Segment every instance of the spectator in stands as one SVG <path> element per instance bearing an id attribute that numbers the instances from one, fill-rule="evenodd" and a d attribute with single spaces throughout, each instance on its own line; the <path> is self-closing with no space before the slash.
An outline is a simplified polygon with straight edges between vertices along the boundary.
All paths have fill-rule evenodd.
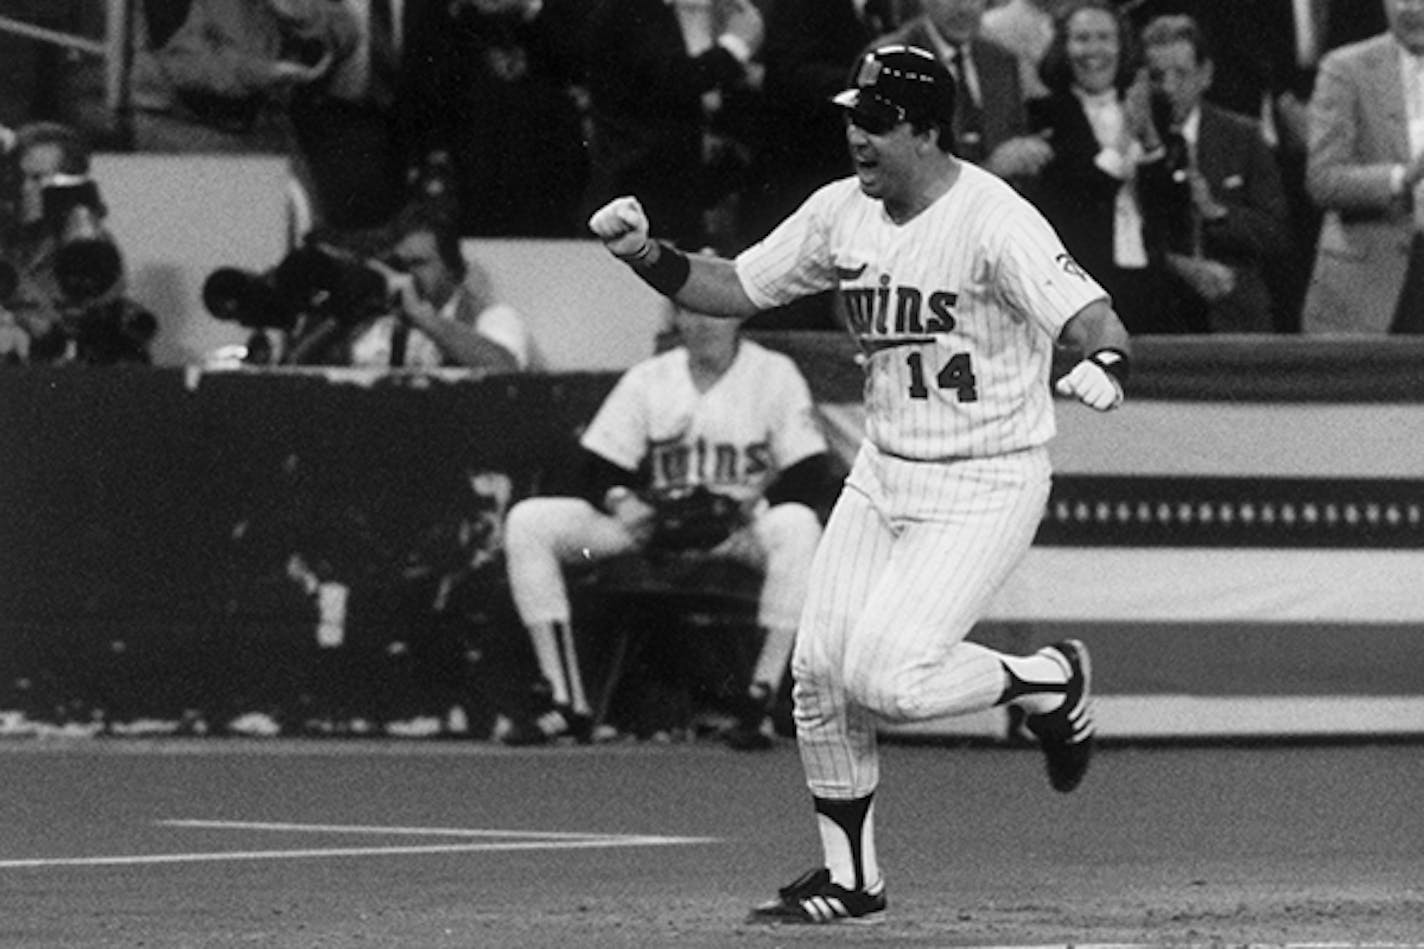
<path id="1" fill-rule="evenodd" d="M 1162 304 L 1169 298 L 1164 256 L 1172 183 L 1164 162 L 1164 149 L 1150 114 L 1147 78 L 1139 72 L 1134 36 L 1114 4 L 1106 0 L 1074 0 L 1058 15 L 1054 39 L 1042 63 L 1041 75 L 1051 95 L 1028 103 L 1032 126 L 1050 145 L 1053 155 L 1029 194 L 1058 232 L 1071 255 L 1109 291 L 1125 324 L 1135 333 L 1185 332 L 1180 316 Z"/>
<path id="2" fill-rule="evenodd" d="M 1424 6 L 1410 0 L 1384 0 L 1390 26 L 1386 33 L 1332 51 L 1322 60 L 1311 102 L 1307 187 L 1324 212 L 1314 270 L 1302 313 L 1302 331 L 1314 334 L 1424 333 L 1424 67 Z"/>
<path id="3" fill-rule="evenodd" d="M 1287 250 L 1287 208 L 1277 165 L 1256 121 L 1204 101 L 1203 97 L 1213 79 L 1213 60 L 1197 21 L 1185 15 L 1167 15 L 1150 21 L 1141 35 L 1153 95 L 1160 97 L 1163 139 L 1178 198 L 1171 220 L 1166 257 L 1169 269 L 1185 286 L 1191 298 L 1183 301 L 1186 324 L 1197 332 L 1268 333 L 1274 330 L 1273 309 L 1266 273 Z"/>
<path id="4" fill-rule="evenodd" d="M 1039 173 L 1053 153 L 1040 137 L 1026 135 L 1027 122 L 1016 57 L 1004 48 L 979 36 L 987 0 L 923 0 L 924 13 L 874 44 L 901 42 L 931 51 L 943 61 L 956 80 L 954 135 L 956 156 L 979 165 L 1012 182 L 1021 184 Z"/>
<path id="5" fill-rule="evenodd" d="M 338 63 L 354 54 L 359 37 L 359 27 L 349 7 L 324 0 L 192 0 L 186 19 L 163 45 L 150 49 L 140 42 L 133 65 L 132 96 L 135 149 L 143 151 L 178 152 L 259 152 L 288 155 L 293 147 L 287 107 L 293 90 L 326 81 Z"/>
<path id="6" fill-rule="evenodd" d="M 1262 133 L 1277 162 L 1289 212 L 1287 231 L 1290 249 L 1272 261 L 1267 276 L 1273 301 L 1275 331 L 1294 334 L 1300 330 L 1300 313 L 1314 255 L 1321 214 L 1306 192 L 1307 106 L 1320 53 L 1345 41 L 1349 34 L 1330 24 L 1331 15 L 1349 11 L 1351 33 L 1378 15 L 1380 24 L 1361 36 L 1383 29 L 1383 11 L 1374 3 L 1327 3 L 1314 0 L 1145 0 L 1132 6 L 1132 20 L 1141 27 L 1159 16 L 1184 13 L 1192 16 L 1209 40 L 1214 73 L 1205 100 L 1237 113 L 1259 118 Z"/>
<path id="7" fill-rule="evenodd" d="M 692 0 L 598 0 L 589 23 L 588 88 L 590 99 L 590 183 L 585 202 L 589 211 L 622 194 L 636 194 L 666 237 L 689 250 L 727 241 L 727 234 L 711 235 L 710 213 L 738 183 L 721 178 L 718 160 L 741 161 L 735 143 L 743 131 L 733 125 L 750 114 L 750 106 L 733 107 L 728 98 L 755 98 L 748 93 L 761 74 L 753 60 L 763 43 L 763 17 L 752 0 L 728 0 L 724 5 Z"/>
<path id="8" fill-rule="evenodd" d="M 400 274 L 398 300 L 392 311 L 359 328 L 349 345 L 349 364 L 354 366 L 407 368 L 464 367 L 498 373 L 526 371 L 535 362 L 533 341 L 521 314 L 514 307 L 496 300 L 486 273 L 465 261 L 453 223 L 417 204 L 398 216 L 387 261 Z"/>
<path id="9" fill-rule="evenodd" d="M 82 135 L 72 127 L 60 123 L 41 122 L 24 125 L 16 133 L 11 157 L 18 169 L 19 189 L 18 212 L 0 237 L 0 259 L 5 279 L 1 279 L 7 359 L 33 362 L 103 364 L 150 361 L 149 345 L 157 331 L 157 318 L 126 295 L 121 252 L 105 225 L 107 210 L 90 170 L 90 147 Z"/>
<path id="10" fill-rule="evenodd" d="M 305 193 L 310 226 L 332 232 L 364 232 L 387 224 L 403 202 L 407 163 L 396 120 L 397 62 L 392 44 L 399 31 L 376 14 L 391 0 L 193 0 L 185 20 L 163 45 L 150 49 L 140 42 L 133 68 L 133 137 L 136 150 L 163 152 L 252 152 L 287 156 Z"/>
<path id="11" fill-rule="evenodd" d="M 535 724 L 506 738 L 515 743 L 541 742 L 564 735 L 588 740 L 592 712 L 577 657 L 564 567 L 657 549 L 662 544 L 658 512 L 674 499 L 698 490 L 710 491 L 730 508 L 732 533 L 695 556 L 735 559 L 765 571 L 758 620 L 766 633 L 738 726 L 726 737 L 735 748 L 758 748 L 770 745 L 770 707 L 781 686 L 806 589 L 811 558 L 820 535 L 819 510 L 825 510 L 834 481 L 827 445 L 816 420 L 807 384 L 792 361 L 741 336 L 738 323 L 680 310 L 674 316 L 682 344 L 637 364 L 622 376 L 580 439 L 588 465 L 582 496 L 528 498 L 512 508 L 506 525 L 505 546 L 511 592 L 547 685 L 549 706 Z"/>
<path id="12" fill-rule="evenodd" d="M 1026 99 L 1038 98 L 1047 95 L 1048 91 L 1039 74 L 1039 66 L 1054 36 L 1054 13 L 1062 6 L 1063 0 L 1009 0 L 985 11 L 982 23 L 982 35 L 1018 56 L 1022 92 Z"/>
<path id="13" fill-rule="evenodd" d="M 589 175 L 583 142 L 584 82 L 583 56 L 589 5 L 583 0 L 459 0 L 412 6 L 403 68 L 402 117 L 417 162 L 443 152 L 452 168 L 462 236 L 567 237 L 583 235 L 580 205 Z"/>
<path id="14" fill-rule="evenodd" d="M 334 56 L 329 73 L 317 81 L 293 86 L 286 102 L 302 178 L 311 193 L 315 226 L 341 231 L 360 231 L 386 225 L 402 205 L 408 161 L 401 135 L 399 88 L 401 82 L 403 25 L 400 13 L 411 4 L 396 5 L 393 0 L 267 0 L 278 17 L 288 46 L 294 46 L 300 62 L 318 62 L 325 54 Z"/>

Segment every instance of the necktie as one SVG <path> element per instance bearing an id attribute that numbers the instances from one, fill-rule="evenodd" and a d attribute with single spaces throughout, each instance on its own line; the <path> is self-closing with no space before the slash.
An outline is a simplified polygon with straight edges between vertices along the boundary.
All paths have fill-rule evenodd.
<path id="1" fill-rule="evenodd" d="M 1191 196 L 1190 174 L 1193 164 L 1191 146 L 1180 129 L 1174 126 L 1162 134 L 1165 167 L 1170 171 L 1177 212 L 1170 236 L 1173 250 L 1194 257 L 1201 257 L 1200 236 L 1200 217 Z"/>

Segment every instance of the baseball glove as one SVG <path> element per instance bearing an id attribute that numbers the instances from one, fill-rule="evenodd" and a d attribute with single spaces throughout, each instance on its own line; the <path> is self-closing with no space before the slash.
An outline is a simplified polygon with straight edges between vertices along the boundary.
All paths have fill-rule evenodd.
<path id="1" fill-rule="evenodd" d="M 700 485 L 686 493 L 656 501 L 656 522 L 650 545 L 656 549 L 671 551 L 710 550 L 726 540 L 735 530 L 744 525 L 745 516 L 740 502 L 731 497 L 715 493 Z"/>

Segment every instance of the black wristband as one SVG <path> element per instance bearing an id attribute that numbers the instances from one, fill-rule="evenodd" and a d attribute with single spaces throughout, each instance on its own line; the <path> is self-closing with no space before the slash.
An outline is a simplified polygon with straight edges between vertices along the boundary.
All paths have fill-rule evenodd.
<path id="1" fill-rule="evenodd" d="M 1120 349 L 1109 347 L 1105 347 L 1095 351 L 1087 357 L 1089 361 L 1097 365 L 1117 381 L 1120 386 L 1125 386 L 1128 379 L 1130 370 L 1128 354 Z"/>
<path id="2" fill-rule="evenodd" d="M 645 267 L 630 263 L 633 267 L 634 272 L 654 289 L 665 296 L 672 297 L 686 284 L 690 273 L 690 262 L 687 256 L 667 242 L 659 241 L 659 258 L 652 264 Z"/>

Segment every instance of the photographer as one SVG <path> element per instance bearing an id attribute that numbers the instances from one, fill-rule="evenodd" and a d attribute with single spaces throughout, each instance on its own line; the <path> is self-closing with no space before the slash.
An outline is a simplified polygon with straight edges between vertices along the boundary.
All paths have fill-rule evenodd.
<path id="1" fill-rule="evenodd" d="M 411 368 L 464 367 L 498 373 L 525 371 L 538 362 L 522 316 L 510 305 L 494 302 L 487 275 L 464 260 L 458 237 L 449 218 L 427 203 L 417 202 L 398 214 L 383 243 L 389 249 L 378 255 L 327 242 L 314 234 L 270 270 L 260 273 L 229 267 L 217 268 L 205 281 L 202 300 L 212 316 L 253 330 L 242 361 L 250 365 L 345 366 L 372 368 Z M 268 332 L 279 334 L 275 345 Z"/>
<path id="2" fill-rule="evenodd" d="M 486 275 L 465 261 L 453 223 L 417 203 L 399 214 L 395 223 L 393 244 L 386 260 L 392 269 L 396 298 L 392 310 L 358 329 L 349 346 L 349 365 L 400 368 L 468 367 L 500 374 L 530 369 L 534 347 L 522 316 L 510 305 L 494 302 Z"/>
<path id="3" fill-rule="evenodd" d="M 103 223 L 107 213 L 96 183 L 89 176 L 90 154 L 87 144 L 76 130 L 58 123 L 38 122 L 18 129 L 13 157 L 19 172 L 20 197 L 18 211 L 0 242 L 1 309 L 10 317 L 0 323 L 6 331 L 6 359 L 32 362 L 104 364 L 151 361 L 148 347 L 158 328 L 154 315 L 124 295 L 122 255 Z M 28 339 L 21 343 L 14 330 L 22 331 Z"/>

